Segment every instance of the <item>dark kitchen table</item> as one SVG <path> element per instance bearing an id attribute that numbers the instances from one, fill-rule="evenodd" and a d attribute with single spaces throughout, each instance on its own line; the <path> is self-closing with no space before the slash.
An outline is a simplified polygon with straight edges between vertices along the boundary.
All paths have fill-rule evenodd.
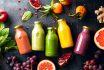
<path id="1" fill-rule="evenodd" d="M 48 58 L 51 60 L 54 62 L 57 68 L 57 70 L 83 70 L 82 67 L 83 67 L 83 63 L 85 60 L 92 59 L 93 57 L 94 52 L 98 49 L 94 43 L 93 38 L 96 31 L 104 26 L 104 24 L 99 24 L 97 20 L 96 19 L 96 15 L 94 14 L 94 10 L 98 9 L 101 5 L 104 6 L 104 0 L 72 0 L 72 5 L 64 7 L 65 10 L 70 9 L 69 13 L 73 13 L 76 6 L 81 5 L 85 5 L 87 9 L 87 13 L 84 19 L 82 20 L 78 20 L 74 18 L 70 17 L 69 17 L 64 13 L 58 16 L 61 18 L 65 18 L 67 21 L 69 26 L 70 26 L 72 33 L 74 41 L 75 44 L 77 37 L 79 33 L 80 31 L 81 33 L 82 27 L 82 26 L 86 25 L 87 26 L 90 28 L 91 32 L 91 38 L 90 45 L 88 46 L 89 48 L 87 53 L 85 57 L 78 55 L 74 53 L 73 52 L 73 48 L 65 49 L 60 49 L 59 54 L 60 52 L 59 56 L 60 55 L 63 53 L 68 52 L 72 52 L 74 56 L 73 58 L 65 67 L 61 68 L 57 65 L 57 58 Z M 28 0 L 21 0 L 21 1 L 19 4 L 17 0 L 0 0 L 0 7 L 1 9 L 5 9 L 8 13 L 9 14 L 9 18 L 7 22 L 5 23 L 8 28 L 9 26 L 10 30 L 10 35 L 14 40 L 14 33 L 15 35 L 14 26 L 19 24 L 23 24 L 24 27 L 29 36 L 29 37 L 31 41 L 31 32 L 33 28 L 34 24 L 34 21 L 39 20 L 41 20 L 44 24 L 45 33 L 47 31 L 46 28 L 46 27 L 50 26 L 54 26 L 57 27 L 57 22 L 56 24 L 50 16 L 49 16 L 42 19 L 38 18 L 35 16 L 30 19 L 30 20 L 25 23 L 24 24 L 21 20 L 20 14 L 24 12 L 24 8 L 26 8 L 31 11 L 33 12 L 35 11 L 30 5 L 28 2 Z M 39 60 L 37 61 L 43 60 L 41 59 L 46 59 L 47 57 L 44 56 L 44 52 L 34 52 L 24 55 L 19 55 L 18 51 L 11 51 L 7 53 L 6 52 L 5 57 L 13 55 L 17 56 L 20 61 L 25 61 L 28 56 L 34 55 L 34 54 L 38 56 Z M 4 59 L 0 59 L 0 70 L 11 70 L 9 66 L 9 65 L 6 64 L 6 60 Z M 98 61 L 102 63 L 104 63 L 104 51 L 102 51 L 102 55 Z M 49 4 L 51 0 L 41 0 L 42 4 L 42 5 Z M 42 16 L 40 15 L 42 14 L 38 13 L 38 17 Z M 21 10 L 20 11 L 17 9 L 21 8 Z"/>

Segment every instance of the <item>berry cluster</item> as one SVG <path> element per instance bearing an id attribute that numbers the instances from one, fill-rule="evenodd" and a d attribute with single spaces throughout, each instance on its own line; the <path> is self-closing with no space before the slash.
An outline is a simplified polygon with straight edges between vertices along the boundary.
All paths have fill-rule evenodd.
<path id="1" fill-rule="evenodd" d="M 11 68 L 12 66 L 13 70 L 33 70 L 33 66 L 37 64 L 36 61 L 36 56 L 28 57 L 26 62 L 19 63 L 17 60 L 16 56 L 12 56 L 7 58 L 7 62 L 10 66 Z"/>
<path id="2" fill-rule="evenodd" d="M 96 59 L 98 59 L 101 53 L 101 51 L 99 50 L 95 52 L 94 59 L 90 60 L 87 60 L 84 64 L 84 65 L 83 69 L 86 70 L 104 70 L 102 65 L 98 63 L 97 63 Z"/>

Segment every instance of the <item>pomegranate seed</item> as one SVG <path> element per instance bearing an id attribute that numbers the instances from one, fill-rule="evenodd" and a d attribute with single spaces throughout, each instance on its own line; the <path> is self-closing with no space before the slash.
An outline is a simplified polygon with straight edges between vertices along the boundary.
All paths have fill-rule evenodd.
<path id="1" fill-rule="evenodd" d="M 26 11 L 27 9 L 25 6 L 24 10 Z"/>
<path id="2" fill-rule="evenodd" d="M 72 54 L 70 53 L 66 53 L 64 54 L 59 58 L 58 63 L 60 67 L 61 65 L 61 67 L 67 64 L 70 59 L 72 58 Z"/>
<path id="3" fill-rule="evenodd" d="M 21 10 L 21 8 L 18 8 L 18 10 Z"/>
<path id="4" fill-rule="evenodd" d="M 22 13 L 21 12 L 20 17 L 22 17 L 24 13 Z"/>
<path id="5" fill-rule="evenodd" d="M 22 0 L 18 0 L 18 3 L 22 2 L 20 1 Z"/>

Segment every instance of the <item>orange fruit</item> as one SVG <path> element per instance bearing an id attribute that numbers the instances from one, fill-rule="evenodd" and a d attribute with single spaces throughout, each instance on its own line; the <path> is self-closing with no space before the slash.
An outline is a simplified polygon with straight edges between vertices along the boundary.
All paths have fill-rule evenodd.
<path id="1" fill-rule="evenodd" d="M 96 32 L 94 37 L 94 41 L 97 47 L 103 50 L 104 50 L 104 28 L 102 28 Z"/>
<path id="2" fill-rule="evenodd" d="M 76 13 L 80 13 L 79 16 L 81 17 L 85 15 L 87 11 L 85 7 L 83 6 L 80 6 L 76 7 Z"/>
<path id="3" fill-rule="evenodd" d="M 36 9 L 40 9 L 41 7 L 41 5 L 40 0 L 29 0 L 30 5 L 34 8 Z"/>
<path id="4" fill-rule="evenodd" d="M 52 9 L 52 10 L 55 14 L 59 14 L 63 12 L 63 9 L 62 4 L 58 3 L 55 3 Z"/>
<path id="5" fill-rule="evenodd" d="M 69 0 L 59 0 L 59 2 L 63 5 L 70 5 L 71 3 L 71 1 Z"/>
<path id="6" fill-rule="evenodd" d="M 49 60 L 44 60 L 40 61 L 37 67 L 37 70 L 56 70 L 56 68 L 53 62 Z"/>

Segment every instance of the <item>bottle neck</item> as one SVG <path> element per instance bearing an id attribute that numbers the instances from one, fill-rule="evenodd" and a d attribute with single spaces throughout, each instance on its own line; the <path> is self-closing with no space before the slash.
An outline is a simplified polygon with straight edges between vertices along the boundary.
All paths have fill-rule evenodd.
<path id="1" fill-rule="evenodd" d="M 83 28 L 83 32 L 89 33 L 89 29 L 85 28 Z"/>
<path id="2" fill-rule="evenodd" d="M 51 33 L 55 33 L 55 30 L 53 29 L 48 29 L 48 33 L 50 34 Z"/>
<path id="3" fill-rule="evenodd" d="M 38 23 L 37 22 L 34 26 L 34 27 L 38 27 L 41 28 L 42 26 L 42 24 Z"/>
<path id="4" fill-rule="evenodd" d="M 16 27 L 15 31 L 21 31 L 25 30 L 21 27 L 17 28 Z"/>

